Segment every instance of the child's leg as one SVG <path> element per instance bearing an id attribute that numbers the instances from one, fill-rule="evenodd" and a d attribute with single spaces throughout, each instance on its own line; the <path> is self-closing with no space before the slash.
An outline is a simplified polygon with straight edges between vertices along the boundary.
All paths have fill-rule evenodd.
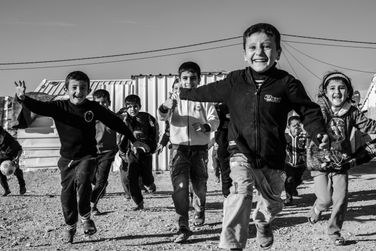
<path id="1" fill-rule="evenodd" d="M 286 198 L 285 203 L 291 202 L 293 198 L 293 191 L 295 188 L 295 172 L 294 167 L 287 163 L 285 165 L 286 178 L 284 186 L 285 185 Z"/>
<path id="2" fill-rule="evenodd" d="M 190 174 L 193 191 L 194 196 L 192 205 L 195 210 L 195 220 L 194 224 L 199 226 L 204 224 L 205 218 L 205 210 L 207 187 L 208 174 L 206 160 L 208 156 L 208 150 L 198 150 L 196 151 L 192 151 L 191 160 L 192 165 Z"/>
<path id="3" fill-rule="evenodd" d="M 253 176 L 255 180 L 255 186 L 259 194 L 256 209 L 254 210 L 253 217 L 255 224 L 270 224 L 277 214 L 282 211 L 283 207 L 283 202 L 281 198 L 281 194 L 284 189 L 284 185 L 285 179 L 282 172 L 279 170 L 270 169 L 269 167 L 264 167 L 261 169 L 251 169 Z"/>
<path id="4" fill-rule="evenodd" d="M 78 198 L 78 211 L 83 221 L 90 219 L 91 208 L 90 205 L 90 200 L 92 192 L 92 188 L 91 183 L 94 176 L 94 171 L 97 164 L 96 158 L 92 157 L 91 158 L 87 158 L 79 160 L 80 161 L 75 161 L 76 166 L 75 171 L 76 169 L 76 182 Z"/>
<path id="5" fill-rule="evenodd" d="M 129 172 L 128 164 L 129 163 L 123 162 L 120 169 L 120 178 L 122 186 L 123 187 L 126 199 L 131 199 L 129 184 L 129 175 L 128 170 Z"/>
<path id="6" fill-rule="evenodd" d="M 333 239 L 340 237 L 340 233 L 344 220 L 345 214 L 347 210 L 348 188 L 348 174 L 333 174 L 332 177 L 333 196 L 332 194 L 333 203 L 331 216 L 328 223 L 328 232 L 329 236 Z"/>
<path id="7" fill-rule="evenodd" d="M 114 153 L 113 151 L 103 154 L 99 155 L 98 158 L 97 166 L 95 176 L 95 185 L 93 190 L 92 193 L 91 199 L 92 207 L 96 208 L 97 204 L 99 200 L 103 194 L 108 184 L 108 180 L 109 174 L 111 167 L 111 165 L 114 159 Z"/>
<path id="8" fill-rule="evenodd" d="M 172 197 L 174 203 L 175 209 L 177 216 L 179 229 L 189 229 L 188 217 L 189 207 L 189 181 L 190 163 L 187 158 L 183 152 L 173 148 L 171 149 L 170 160 L 170 174 L 173 188 L 173 192 Z"/>
<path id="9" fill-rule="evenodd" d="M 224 214 L 219 246 L 221 248 L 227 249 L 234 248 L 245 248 L 248 236 L 249 222 L 252 205 L 252 201 L 254 180 L 251 174 L 251 165 L 243 154 L 236 154 L 230 158 L 230 165 L 231 171 L 230 176 L 232 180 L 232 185 L 230 189 L 230 193 L 224 201 L 223 211 Z"/>
<path id="10" fill-rule="evenodd" d="M 75 181 L 76 177 L 75 167 L 72 161 L 68 159 L 61 157 L 58 162 L 58 166 L 60 170 L 61 182 L 62 189 L 61 192 L 61 201 L 64 218 L 67 225 L 76 228 L 76 224 L 78 220 L 77 200 L 76 191 Z"/>
<path id="11" fill-rule="evenodd" d="M 152 168 L 152 156 L 150 155 L 144 155 L 140 157 L 140 165 L 141 163 L 140 171 L 143 185 L 147 187 L 148 188 L 152 188 L 152 186 L 155 186 L 154 181 L 153 171 Z"/>
<path id="12" fill-rule="evenodd" d="M 314 191 L 317 198 L 314 204 L 313 209 L 317 212 L 321 213 L 323 211 L 328 209 L 330 205 L 331 201 L 332 188 L 332 184 L 331 180 L 328 176 L 328 173 L 320 172 L 316 171 L 318 175 L 313 176 L 314 184 Z"/>
<path id="13" fill-rule="evenodd" d="M 18 164 L 16 168 L 16 169 L 14 173 L 14 174 L 16 177 L 18 181 L 20 189 L 20 194 L 24 194 L 26 191 L 26 187 L 24 178 L 23 173 L 23 171 L 19 168 Z"/>
<path id="14" fill-rule="evenodd" d="M 7 196 L 10 192 L 9 186 L 7 181 L 7 177 L 0 172 L 0 183 L 3 188 L 4 188 L 4 192 L 3 196 Z"/>
<path id="15" fill-rule="evenodd" d="M 140 163 L 140 159 L 136 158 L 136 157 L 132 152 L 128 152 L 129 156 L 128 157 L 129 161 L 128 166 L 128 174 L 129 188 L 130 194 L 132 198 L 136 205 L 141 205 L 142 202 L 143 204 L 143 198 L 140 187 L 139 183 L 140 171 L 141 166 Z"/>

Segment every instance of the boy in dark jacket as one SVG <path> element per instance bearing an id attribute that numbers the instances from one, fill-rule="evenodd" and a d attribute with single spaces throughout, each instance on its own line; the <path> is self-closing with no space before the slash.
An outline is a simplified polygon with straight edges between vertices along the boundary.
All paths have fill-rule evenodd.
<path id="1" fill-rule="evenodd" d="M 274 241 L 271 222 L 284 206 L 281 197 L 284 186 L 283 172 L 285 160 L 285 151 L 286 143 L 284 134 L 288 113 L 294 109 L 301 117 L 305 128 L 310 135 L 314 135 L 314 139 L 322 148 L 329 143 L 319 106 L 310 100 L 301 82 L 286 72 L 276 68 L 276 62 L 281 55 L 280 32 L 271 24 L 259 23 L 248 28 L 243 35 L 244 59 L 250 67 L 232 72 L 223 80 L 193 89 L 181 88 L 180 93 L 180 99 L 197 100 L 207 102 L 223 102 L 228 106 L 231 116 L 229 128 L 229 147 L 231 155 L 230 162 L 232 184 L 229 195 L 224 202 L 224 215 L 219 247 L 223 248 L 240 250 L 245 248 L 248 235 L 248 226 L 252 203 L 253 185 L 259 193 L 257 205 L 253 217 L 257 231 L 257 239 L 261 248 L 266 249 L 271 248 Z"/>
<path id="2" fill-rule="evenodd" d="M 139 182 L 139 177 L 142 177 L 142 183 L 149 192 L 155 192 L 156 188 L 152 171 L 152 153 L 154 153 L 157 147 L 159 133 L 158 124 L 155 118 L 146 112 L 140 112 L 141 102 L 139 96 L 131 94 L 125 98 L 125 113 L 123 112 L 126 116 L 124 119 L 125 123 L 133 133 L 135 138 L 144 143 L 147 147 L 147 151 L 140 149 L 136 152 L 131 151 L 127 142 L 123 140 L 122 144 L 120 146 L 120 155 L 123 160 L 122 166 L 120 170 L 121 180 L 125 193 L 129 193 L 136 205 L 132 210 L 140 210 L 144 209 L 144 203 Z"/>
<path id="3" fill-rule="evenodd" d="M 58 168 L 60 169 L 62 190 L 61 195 L 61 200 L 64 218 L 67 225 L 67 230 L 63 239 L 67 242 L 72 243 L 76 230 L 79 215 L 83 224 L 83 230 L 86 235 L 91 235 L 96 233 L 96 228 L 91 216 L 90 202 L 92 190 L 91 184 L 96 166 L 97 144 L 95 136 L 96 132 L 95 124 L 98 119 L 112 129 L 120 133 L 125 135 L 125 140 L 133 142 L 133 147 L 136 149 L 144 146 L 144 144 L 136 140 L 132 133 L 116 115 L 96 102 L 85 99 L 91 90 L 89 77 L 84 73 L 80 71 L 75 71 L 68 74 L 66 78 L 64 87 L 70 99 L 44 102 L 33 99 L 25 95 L 26 86 L 24 81 L 15 82 L 16 88 L 16 95 L 19 102 L 33 112 L 44 116 L 48 116 L 53 118 L 58 132 L 61 144 L 60 152 L 61 156 L 58 162 Z"/>
<path id="4" fill-rule="evenodd" d="M 6 160 L 10 160 L 15 164 L 16 168 L 14 172 L 19 184 L 20 189 L 19 191 L 21 195 L 25 194 L 26 192 L 25 179 L 24 181 L 23 172 L 19 166 L 19 158 L 22 153 L 22 148 L 18 141 L 13 137 L 5 130 L 0 126 L 0 164 Z M 7 180 L 7 178 L 4 174 L 0 172 L 0 183 L 4 190 L 3 196 L 6 196 L 11 193 Z"/>

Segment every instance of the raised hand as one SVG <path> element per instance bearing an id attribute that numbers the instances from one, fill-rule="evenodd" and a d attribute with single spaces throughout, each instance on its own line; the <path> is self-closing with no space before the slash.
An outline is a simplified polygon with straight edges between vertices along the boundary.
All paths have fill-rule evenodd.
<path id="1" fill-rule="evenodd" d="M 329 149 L 330 141 L 329 143 L 329 138 L 328 134 L 319 134 L 318 133 L 317 138 L 320 144 L 319 145 L 319 149 Z"/>
<path id="2" fill-rule="evenodd" d="M 17 81 L 14 82 L 14 83 L 16 87 L 16 94 L 19 99 L 23 100 L 25 95 L 26 89 L 25 81 L 18 81 L 18 84 Z"/>

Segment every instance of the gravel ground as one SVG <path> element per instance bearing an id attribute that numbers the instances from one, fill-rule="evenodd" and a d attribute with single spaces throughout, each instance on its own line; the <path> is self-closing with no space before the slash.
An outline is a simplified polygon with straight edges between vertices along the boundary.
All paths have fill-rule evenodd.
<path id="1" fill-rule="evenodd" d="M 214 175 L 210 173 L 208 188 L 206 222 L 204 226 L 199 228 L 192 228 L 194 234 L 186 244 L 174 244 L 172 241 L 177 230 L 175 215 L 171 197 L 171 186 L 168 172 L 155 174 L 157 189 L 156 194 L 145 194 L 145 210 L 134 212 L 129 209 L 134 205 L 129 201 L 125 200 L 119 180 L 119 173 L 113 171 L 110 175 L 107 193 L 99 203 L 99 208 L 102 214 L 94 217 L 98 230 L 96 234 L 89 238 L 83 235 L 80 225 L 73 244 L 64 244 L 61 239 L 64 228 L 64 224 L 60 202 L 60 176 L 57 170 L 40 170 L 25 173 L 28 192 L 23 196 L 18 195 L 18 186 L 16 178 L 12 176 L 9 181 L 12 192 L 8 197 L 0 197 L 0 250 L 191 250 L 219 250 L 218 246 L 219 236 L 221 230 L 222 200 L 220 185 L 215 182 Z M 312 189 L 313 183 L 311 177 L 306 173 L 304 182 L 298 189 L 300 196 L 294 200 L 294 205 L 286 207 L 274 222 L 275 243 L 272 250 L 376 250 L 376 162 L 355 169 L 351 171 L 349 187 L 350 196 L 348 210 L 343 228 L 342 234 L 347 240 L 347 245 L 343 247 L 334 247 L 325 234 L 329 212 L 323 213 L 324 219 L 313 226 L 307 222 L 306 217 L 309 210 L 315 199 Z M 250 232 L 246 250 L 259 250 L 255 238 L 256 234 L 254 224 L 250 221 Z"/>

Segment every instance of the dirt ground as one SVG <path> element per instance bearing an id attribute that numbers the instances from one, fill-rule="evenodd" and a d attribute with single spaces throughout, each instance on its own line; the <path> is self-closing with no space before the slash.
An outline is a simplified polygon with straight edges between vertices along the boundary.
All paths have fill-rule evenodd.
<path id="1" fill-rule="evenodd" d="M 94 236 L 88 238 L 83 235 L 80 225 L 73 244 L 64 244 L 61 239 L 64 227 L 62 212 L 60 204 L 60 178 L 58 170 L 46 170 L 25 173 L 28 192 L 23 196 L 18 195 L 18 186 L 16 178 L 12 176 L 9 181 L 12 192 L 9 197 L 0 197 L 0 250 L 191 250 L 219 250 L 218 243 L 221 230 L 222 204 L 223 198 L 220 192 L 220 185 L 215 180 L 211 171 L 208 186 L 206 224 L 201 228 L 192 228 L 194 234 L 186 244 L 174 244 L 172 241 L 177 230 L 174 210 L 171 197 L 171 186 L 168 172 L 155 174 L 157 189 L 156 194 L 145 194 L 145 210 L 134 212 L 129 209 L 134 205 L 129 201 L 125 200 L 119 180 L 119 173 L 113 171 L 110 175 L 107 193 L 99 203 L 99 208 L 104 214 L 94 217 L 98 230 Z M 286 207 L 274 222 L 275 243 L 272 250 L 376 250 L 376 162 L 353 169 L 350 173 L 349 191 L 350 195 L 348 210 L 342 233 L 347 240 L 347 245 L 343 247 L 334 247 L 325 234 L 329 212 L 323 213 L 324 219 L 312 227 L 307 221 L 306 216 L 315 199 L 312 189 L 313 181 L 307 172 L 305 180 L 298 190 L 300 195 L 294 201 L 294 205 Z M 254 224 L 250 221 L 250 232 L 246 250 L 258 250 Z"/>

